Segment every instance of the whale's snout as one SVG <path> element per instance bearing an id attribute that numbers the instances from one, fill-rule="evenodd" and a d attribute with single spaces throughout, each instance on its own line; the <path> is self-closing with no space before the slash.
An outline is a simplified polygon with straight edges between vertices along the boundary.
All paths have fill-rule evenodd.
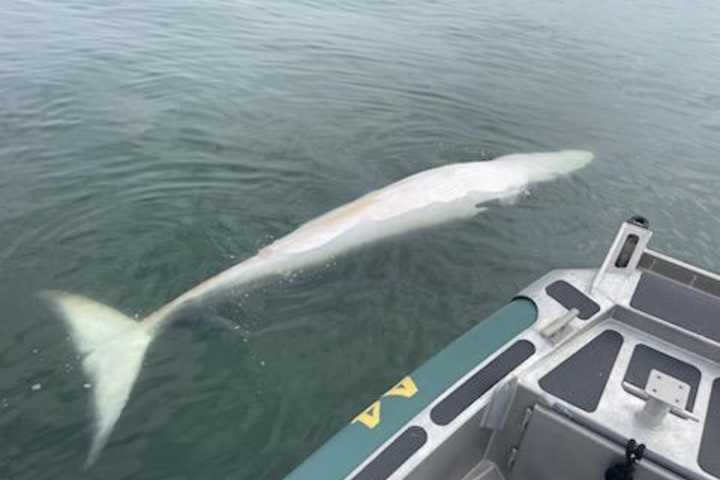
<path id="1" fill-rule="evenodd" d="M 523 172 L 530 183 L 541 182 L 551 180 L 560 176 L 569 174 L 575 171 L 583 168 L 592 162 L 594 156 L 591 152 L 582 150 L 565 150 L 554 152 L 510 155 L 497 160 L 507 164 L 513 168 Z"/>
<path id="2" fill-rule="evenodd" d="M 582 150 L 564 150 L 557 153 L 556 167 L 561 174 L 568 173 L 581 169 L 590 164 L 594 158 L 593 152 Z"/>

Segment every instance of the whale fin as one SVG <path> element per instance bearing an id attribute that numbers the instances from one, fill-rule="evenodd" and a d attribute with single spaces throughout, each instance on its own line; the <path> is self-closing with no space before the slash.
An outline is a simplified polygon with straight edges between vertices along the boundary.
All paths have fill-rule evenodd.
<path id="1" fill-rule="evenodd" d="M 112 308 L 82 296 L 58 291 L 46 291 L 40 295 L 58 312 L 69 328 L 74 343 L 82 358 L 83 370 L 91 383 L 94 418 L 94 429 L 92 442 L 86 462 L 86 468 L 92 465 L 105 445 L 124 407 L 141 368 L 144 355 L 153 337 L 141 323 Z"/>

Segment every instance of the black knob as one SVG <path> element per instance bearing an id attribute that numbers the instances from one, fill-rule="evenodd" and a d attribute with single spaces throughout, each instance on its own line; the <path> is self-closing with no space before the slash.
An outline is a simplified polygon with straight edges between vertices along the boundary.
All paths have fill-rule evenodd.
<path id="1" fill-rule="evenodd" d="M 627 222 L 642 228 L 647 229 L 649 228 L 650 224 L 649 220 L 645 217 L 638 215 L 631 217 Z"/>

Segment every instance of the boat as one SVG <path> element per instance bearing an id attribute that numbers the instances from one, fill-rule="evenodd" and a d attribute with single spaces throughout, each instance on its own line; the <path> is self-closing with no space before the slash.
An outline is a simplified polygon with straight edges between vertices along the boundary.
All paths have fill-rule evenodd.
<path id="1" fill-rule="evenodd" d="M 635 216 L 622 224 L 600 268 L 553 270 L 518 293 L 505 307 L 483 320 L 411 374 L 399 381 L 287 476 L 285 480 L 501 480 L 621 480 L 720 479 L 720 276 L 647 248 L 652 234 L 647 219 Z"/>

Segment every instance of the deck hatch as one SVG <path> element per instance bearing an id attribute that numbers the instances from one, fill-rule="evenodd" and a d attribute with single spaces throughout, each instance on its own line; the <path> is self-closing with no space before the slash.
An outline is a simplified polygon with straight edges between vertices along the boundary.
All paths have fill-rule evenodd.
<path id="1" fill-rule="evenodd" d="M 667 321 L 685 329 L 720 342 L 720 298 L 653 273 L 645 272 L 641 277 L 631 301 L 631 307 Z"/>
<path id="2" fill-rule="evenodd" d="M 384 480 L 388 478 L 427 442 L 428 436 L 426 430 L 418 426 L 411 426 L 399 436 L 386 448 L 381 452 L 358 473 L 353 478 L 353 480 Z"/>
<path id="3" fill-rule="evenodd" d="M 596 314 L 600 310 L 600 306 L 579 290 L 567 282 L 563 281 L 555 281 L 546 288 L 546 293 L 552 298 L 569 310 L 575 307 L 579 312 L 578 317 L 583 320 L 587 320 Z"/>
<path id="4" fill-rule="evenodd" d="M 689 396 L 685 408 L 689 411 L 693 411 L 701 375 L 700 371 L 694 366 L 670 356 L 643 344 L 639 344 L 635 348 L 626 373 L 623 380 L 641 389 L 645 388 L 649 377 L 650 371 L 655 369 L 667 374 L 689 385 L 690 389 Z"/>
<path id="5" fill-rule="evenodd" d="M 433 422 L 438 425 L 444 426 L 449 424 L 471 405 L 481 397 L 512 371 L 523 363 L 535 353 L 535 346 L 527 340 L 519 340 L 500 354 L 493 360 L 458 387 L 432 409 L 430 415 Z"/>
<path id="6" fill-rule="evenodd" d="M 545 375 L 539 382 L 541 389 L 583 410 L 590 412 L 594 411 L 597 407 L 623 342 L 623 337 L 617 331 L 607 330 L 596 337 L 550 372 Z"/>
<path id="7" fill-rule="evenodd" d="M 720 450 L 720 377 L 714 381 L 712 388 L 709 405 L 705 420 L 705 425 L 699 453 L 698 462 L 702 469 L 716 477 L 720 477 L 720 455 L 717 454 Z"/>

